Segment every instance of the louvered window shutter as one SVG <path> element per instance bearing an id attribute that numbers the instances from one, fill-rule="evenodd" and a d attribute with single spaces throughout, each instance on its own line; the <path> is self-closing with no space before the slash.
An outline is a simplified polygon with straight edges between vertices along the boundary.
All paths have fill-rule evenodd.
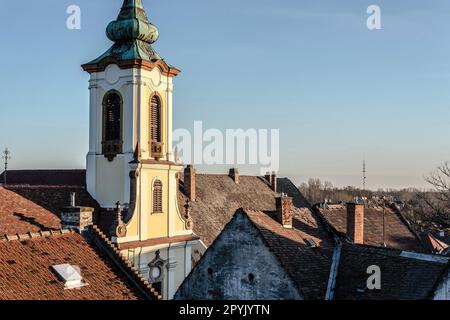
<path id="1" fill-rule="evenodd" d="M 106 97 L 105 104 L 105 141 L 121 140 L 121 131 L 120 133 L 121 125 L 121 112 L 120 99 L 119 95 L 115 93 L 111 93 Z"/>
<path id="2" fill-rule="evenodd" d="M 161 142 L 161 107 L 160 100 L 156 95 L 154 96 L 153 96 L 151 100 L 150 121 L 150 138 L 152 142 Z"/>
<path id="3" fill-rule="evenodd" d="M 161 213 L 163 212 L 162 203 L 162 194 L 163 188 L 162 183 L 160 180 L 156 180 L 154 183 L 153 188 L 153 212 L 156 213 Z"/>

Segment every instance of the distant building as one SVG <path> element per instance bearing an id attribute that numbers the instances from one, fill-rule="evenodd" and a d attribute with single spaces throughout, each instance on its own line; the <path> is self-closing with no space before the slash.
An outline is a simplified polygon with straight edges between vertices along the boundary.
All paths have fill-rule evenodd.
<path id="1" fill-rule="evenodd" d="M 430 251 L 424 244 L 418 235 L 414 232 L 409 223 L 402 215 L 400 210 L 393 206 L 383 206 L 372 203 L 360 203 L 355 205 L 343 204 L 333 204 L 326 203 L 314 206 L 314 209 L 341 238 L 355 243 L 386 247 L 425 253 Z"/>

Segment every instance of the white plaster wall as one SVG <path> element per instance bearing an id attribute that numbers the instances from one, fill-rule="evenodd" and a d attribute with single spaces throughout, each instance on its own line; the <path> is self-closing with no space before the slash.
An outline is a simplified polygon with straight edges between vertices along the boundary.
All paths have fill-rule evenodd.
<path id="1" fill-rule="evenodd" d="M 123 70 L 114 64 L 108 66 L 104 72 L 92 73 L 89 88 L 90 92 L 89 149 L 87 157 L 87 188 L 91 195 L 104 207 L 114 207 L 116 201 L 129 202 L 129 167 L 128 162 L 132 159 L 135 147 L 139 141 L 143 158 L 150 158 L 148 143 L 148 116 L 149 98 L 153 92 L 157 92 L 162 97 L 163 109 L 163 120 L 164 160 L 172 159 L 171 151 L 172 145 L 172 93 L 173 89 L 172 78 L 163 76 L 157 67 L 151 71 L 140 69 L 127 69 Z M 111 162 L 105 161 L 102 152 L 102 145 L 103 97 L 109 90 L 116 90 L 121 94 L 123 101 L 122 127 L 123 145 L 123 160 L 120 165 L 113 162 L 120 161 L 117 157 Z M 102 182 L 104 176 L 108 183 Z M 111 177 L 117 182 L 111 183 Z"/>

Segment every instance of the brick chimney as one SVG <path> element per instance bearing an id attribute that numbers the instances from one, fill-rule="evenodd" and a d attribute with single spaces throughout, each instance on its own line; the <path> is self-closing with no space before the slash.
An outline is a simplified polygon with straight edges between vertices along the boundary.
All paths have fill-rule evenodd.
<path id="1" fill-rule="evenodd" d="M 236 184 L 239 184 L 239 173 L 238 168 L 231 168 L 229 171 L 229 175 L 233 180 Z"/>
<path id="2" fill-rule="evenodd" d="M 84 207 L 76 206 L 75 199 L 75 193 L 70 193 L 70 205 L 61 209 L 61 229 L 76 229 L 82 232 L 86 230 L 89 226 L 93 225 L 93 216 L 94 208 L 88 207 Z"/>
<path id="3" fill-rule="evenodd" d="M 291 229 L 293 225 L 293 213 L 292 211 L 293 199 L 283 194 L 283 195 L 276 197 L 276 207 L 278 220 L 282 225 L 284 228 Z"/>
<path id="4" fill-rule="evenodd" d="M 189 165 L 185 168 L 184 173 L 184 190 L 185 194 L 189 199 L 190 201 L 195 202 L 196 198 L 196 171 L 193 165 Z"/>
<path id="5" fill-rule="evenodd" d="M 360 204 L 353 202 L 350 203 L 347 203 L 347 236 L 352 239 L 354 243 L 359 244 L 364 244 L 364 204 Z"/>

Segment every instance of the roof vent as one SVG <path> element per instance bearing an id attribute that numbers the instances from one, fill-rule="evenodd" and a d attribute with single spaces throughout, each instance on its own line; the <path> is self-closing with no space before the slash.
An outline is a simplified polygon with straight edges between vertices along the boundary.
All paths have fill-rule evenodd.
<path id="1" fill-rule="evenodd" d="M 73 289 L 82 287 L 87 285 L 87 284 L 83 279 L 79 268 L 71 265 L 69 264 L 62 264 L 60 265 L 56 265 L 52 266 L 52 267 L 60 279 L 60 280 L 64 282 L 65 288 L 66 289 Z"/>

